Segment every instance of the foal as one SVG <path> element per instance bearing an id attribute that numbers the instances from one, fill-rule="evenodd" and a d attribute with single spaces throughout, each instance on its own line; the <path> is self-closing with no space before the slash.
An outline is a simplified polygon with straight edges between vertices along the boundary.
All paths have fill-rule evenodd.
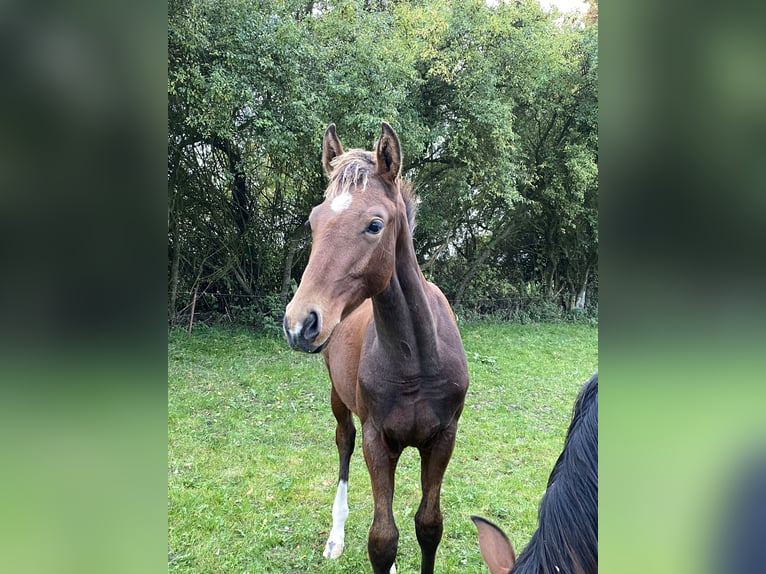
<path id="1" fill-rule="evenodd" d="M 441 483 L 454 448 L 457 426 L 468 385 L 467 362 L 455 318 L 443 293 L 425 279 L 417 263 L 412 238 L 415 208 L 409 186 L 399 177 L 402 161 L 399 141 L 392 127 L 384 122 L 374 151 L 343 150 L 333 124 L 328 127 L 323 138 L 323 165 L 330 182 L 323 202 L 311 211 L 312 247 L 309 261 L 296 294 L 285 310 L 284 329 L 291 348 L 313 353 L 322 351 L 332 384 L 331 407 L 337 421 L 336 440 L 339 454 L 339 478 L 333 509 L 333 526 L 323 556 L 336 559 L 344 547 L 344 526 L 348 513 L 347 497 L 349 462 L 354 447 L 356 431 L 352 413 L 361 419 L 363 454 L 370 474 L 374 503 L 374 515 L 368 538 L 368 554 L 375 574 L 388 574 L 394 565 L 399 537 L 392 510 L 395 470 L 404 447 L 416 447 L 420 452 L 422 497 L 414 522 L 422 555 L 421 574 L 431 574 L 443 530 L 440 496 Z"/>
<path id="2" fill-rule="evenodd" d="M 564 448 L 557 461 L 549 478 L 546 492 L 540 504 L 538 528 L 517 561 L 512 544 L 501 529 L 486 519 L 476 516 L 471 517 L 478 529 L 481 553 L 492 574 L 597 574 L 597 510 L 598 472 L 597 466 L 598 402 L 598 377 L 596 373 L 584 386 L 575 402 L 573 416 L 566 438 Z"/>

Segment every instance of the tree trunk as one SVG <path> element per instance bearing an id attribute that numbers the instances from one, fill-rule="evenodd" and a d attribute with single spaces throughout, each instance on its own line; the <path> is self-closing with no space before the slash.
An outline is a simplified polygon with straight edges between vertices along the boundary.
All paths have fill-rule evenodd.
<path id="1" fill-rule="evenodd" d="M 281 290 L 280 293 L 280 300 L 283 305 L 287 304 L 290 294 L 291 276 L 294 258 L 299 246 L 302 238 L 293 236 L 289 243 L 284 265 Z"/>
<path id="2" fill-rule="evenodd" d="M 590 267 L 589 265 L 586 269 L 584 278 L 582 284 L 581 288 L 578 293 L 575 305 L 575 308 L 580 309 L 584 309 L 586 302 L 586 294 L 589 275 Z"/>
<path id="3" fill-rule="evenodd" d="M 255 297 L 255 294 L 239 267 L 236 261 L 232 263 L 232 271 L 235 278 L 237 282 L 242 289 L 247 295 L 251 297 Z"/>
<path id="4" fill-rule="evenodd" d="M 450 234 L 441 245 L 438 246 L 438 247 L 431 256 L 421 267 L 421 271 L 425 272 L 431 268 L 443 250 L 447 248 L 452 240 L 452 235 Z"/>
<path id="5" fill-rule="evenodd" d="M 244 234 L 249 218 L 249 196 L 247 179 L 242 167 L 241 155 L 235 144 L 230 139 L 214 135 L 212 141 L 212 145 L 224 153 L 228 162 L 228 167 L 233 179 L 231 207 L 236 225 L 240 234 Z"/>
<path id="6" fill-rule="evenodd" d="M 543 284 L 545 291 L 544 295 L 547 300 L 553 302 L 557 296 L 556 285 L 558 265 L 558 260 L 557 260 L 550 257 L 543 276 Z"/>
<path id="7" fill-rule="evenodd" d="M 168 310 L 168 318 L 169 324 L 173 322 L 175 317 L 176 311 L 177 293 L 179 278 L 180 250 L 180 236 L 177 219 L 172 224 L 171 232 L 173 237 L 173 248 L 171 266 L 170 289 L 170 294 Z"/>
<path id="8" fill-rule="evenodd" d="M 192 330 L 195 311 L 197 296 L 198 289 L 198 285 L 195 285 L 195 287 L 191 304 L 191 308 L 189 324 L 188 329 L 188 334 L 191 334 Z"/>
<path id="9" fill-rule="evenodd" d="M 456 291 L 454 306 L 459 307 L 462 301 L 466 288 L 470 282 L 476 275 L 497 244 L 508 236 L 513 228 L 509 224 L 497 234 L 496 234 L 483 251 L 472 262 L 468 271 L 463 277 Z"/>
<path id="10" fill-rule="evenodd" d="M 173 242 L 169 288 L 168 317 L 169 325 L 175 321 L 180 267 L 180 222 L 183 205 L 183 194 L 179 190 L 181 170 L 179 168 L 181 161 L 181 152 L 176 148 L 171 146 L 169 153 L 169 164 L 172 166 L 168 184 L 169 190 L 168 223 L 168 230 Z"/>

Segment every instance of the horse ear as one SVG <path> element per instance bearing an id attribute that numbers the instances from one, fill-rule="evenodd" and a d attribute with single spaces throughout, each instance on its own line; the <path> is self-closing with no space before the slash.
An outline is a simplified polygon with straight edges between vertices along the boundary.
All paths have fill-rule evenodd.
<path id="1" fill-rule="evenodd" d="M 376 145 L 375 153 L 376 155 L 376 173 L 382 177 L 392 182 L 399 176 L 401 168 L 401 149 L 399 140 L 393 128 L 386 122 L 382 122 L 381 126 L 382 128 L 381 135 Z"/>
<path id="2" fill-rule="evenodd" d="M 328 178 L 331 176 L 332 170 L 331 161 L 336 157 L 343 154 L 344 152 L 342 145 L 337 135 L 335 123 L 329 125 L 324 134 L 322 149 L 322 158 L 324 170 Z"/>
<path id="3" fill-rule="evenodd" d="M 497 526 L 491 522 L 479 516 L 470 516 L 478 530 L 479 544 L 482 556 L 489 569 L 491 574 L 509 574 L 515 563 L 516 557 L 512 544 L 503 531 Z"/>

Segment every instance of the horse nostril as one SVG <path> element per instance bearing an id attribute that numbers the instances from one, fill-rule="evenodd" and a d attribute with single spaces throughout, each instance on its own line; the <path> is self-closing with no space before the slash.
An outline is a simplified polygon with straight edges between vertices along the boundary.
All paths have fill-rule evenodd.
<path id="1" fill-rule="evenodd" d="M 303 328 L 302 335 L 304 339 L 308 341 L 312 341 L 319 333 L 320 329 L 320 322 L 319 317 L 315 311 L 311 311 L 306 318 Z"/>

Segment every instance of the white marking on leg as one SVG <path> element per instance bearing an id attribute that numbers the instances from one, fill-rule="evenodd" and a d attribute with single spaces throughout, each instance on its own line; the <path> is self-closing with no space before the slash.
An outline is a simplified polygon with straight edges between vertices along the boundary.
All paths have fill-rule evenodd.
<path id="1" fill-rule="evenodd" d="M 323 555 L 326 558 L 338 558 L 342 553 L 344 546 L 344 539 L 345 535 L 344 528 L 349 512 L 347 501 L 347 481 L 339 480 L 337 490 L 332 510 L 333 520 L 333 525 Z"/>
<path id="2" fill-rule="evenodd" d="M 352 194 L 348 191 L 344 191 L 333 199 L 330 206 L 333 212 L 339 213 L 347 209 L 351 205 L 353 198 Z"/>
<path id="3" fill-rule="evenodd" d="M 391 565 L 390 574 L 396 574 L 396 568 L 395 563 Z"/>

